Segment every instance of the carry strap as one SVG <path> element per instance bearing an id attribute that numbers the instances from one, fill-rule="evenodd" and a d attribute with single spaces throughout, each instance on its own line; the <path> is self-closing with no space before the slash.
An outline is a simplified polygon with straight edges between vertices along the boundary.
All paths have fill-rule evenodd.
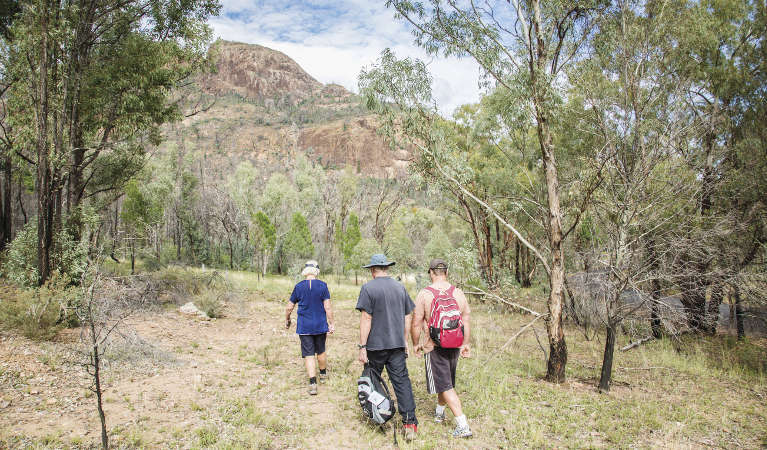
<path id="1" fill-rule="evenodd" d="M 431 292 L 435 298 L 441 295 L 451 297 L 455 298 L 454 297 L 454 293 L 455 287 L 454 285 L 450 285 L 446 290 L 441 290 L 434 288 L 430 286 L 425 287 L 425 289 Z"/>
<path id="2" fill-rule="evenodd" d="M 392 423 L 393 433 L 394 446 L 398 448 L 397 434 L 396 429 L 397 425 L 397 421 L 395 417 L 393 424 Z"/>
<path id="3" fill-rule="evenodd" d="M 453 294 L 455 289 L 455 285 L 451 285 L 448 289 L 444 291 L 434 288 L 430 286 L 424 288 L 429 291 L 433 294 L 433 299 L 431 305 L 429 317 L 429 322 L 431 322 L 431 318 L 434 312 L 434 309 L 438 296 L 443 296 L 450 297 L 455 299 Z"/>

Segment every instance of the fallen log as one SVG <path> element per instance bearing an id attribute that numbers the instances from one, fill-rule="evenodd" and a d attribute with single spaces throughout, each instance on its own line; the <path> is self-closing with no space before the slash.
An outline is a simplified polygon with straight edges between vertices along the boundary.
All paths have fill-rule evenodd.
<path id="1" fill-rule="evenodd" d="M 648 337 L 643 338 L 636 341 L 625 346 L 620 349 L 622 351 L 626 351 L 639 346 L 647 342 L 656 339 L 652 336 L 648 336 Z"/>

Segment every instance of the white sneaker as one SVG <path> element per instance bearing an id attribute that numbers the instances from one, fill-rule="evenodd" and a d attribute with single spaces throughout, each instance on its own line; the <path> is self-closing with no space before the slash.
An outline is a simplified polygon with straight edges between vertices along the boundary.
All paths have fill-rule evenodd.
<path id="1" fill-rule="evenodd" d="M 437 423 L 442 423 L 446 421 L 446 417 L 445 412 L 444 410 L 441 414 L 437 414 L 435 411 L 434 420 Z"/>
<path id="2" fill-rule="evenodd" d="M 458 424 L 452 434 L 453 437 L 458 438 L 467 438 L 472 437 L 472 433 L 469 427 L 467 426 L 463 427 L 459 425 Z"/>

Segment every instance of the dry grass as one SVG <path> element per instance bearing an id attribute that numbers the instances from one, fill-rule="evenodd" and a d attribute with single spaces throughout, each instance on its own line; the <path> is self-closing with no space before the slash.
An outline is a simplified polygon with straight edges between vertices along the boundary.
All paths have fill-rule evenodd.
<path id="1" fill-rule="evenodd" d="M 677 342 L 659 341 L 616 355 L 613 391 L 608 396 L 595 392 L 603 342 L 585 340 L 582 334 L 572 329 L 567 334 L 569 350 L 568 382 L 555 386 L 540 379 L 545 370 L 543 354 L 532 331 L 526 332 L 502 353 L 498 352 L 508 338 L 530 320 L 492 304 L 474 304 L 474 357 L 459 362 L 458 390 L 475 436 L 471 441 L 456 441 L 449 437 L 452 427 L 431 422 L 434 398 L 426 394 L 423 361 L 412 357 L 409 364 L 421 423 L 417 442 L 400 445 L 405 448 L 634 447 L 758 447 L 767 443 L 767 412 L 764 407 L 767 390 L 764 374 L 736 361 L 721 365 L 708 345 L 685 344 L 683 353 Z M 384 433 L 362 422 L 356 399 L 356 379 L 362 369 L 356 360 L 357 313 L 354 309 L 358 287 L 329 280 L 339 329 L 328 341 L 331 377 L 315 398 L 307 395 L 297 336 L 279 325 L 294 280 L 273 277 L 259 282 L 253 274 L 234 272 L 224 275 L 245 302 L 241 308 L 228 307 L 223 318 L 208 323 L 182 317 L 174 311 L 137 317 L 129 325 L 160 351 L 172 353 L 175 363 L 167 365 L 122 364 L 109 369 L 106 409 L 115 444 L 125 448 L 392 448 L 391 428 Z M 40 344 L 6 333 L 0 344 L 0 406 L 6 398 L 12 405 L 0 411 L 0 448 L 32 446 L 47 448 L 90 446 L 97 443 L 95 408 L 74 382 L 66 362 L 54 358 L 57 344 Z M 544 324 L 536 324 L 538 335 L 545 344 Z M 74 398 L 76 408 L 60 408 Z M 48 398 L 58 398 L 60 403 L 48 405 Z M 765 354 L 748 351 L 749 359 Z"/>

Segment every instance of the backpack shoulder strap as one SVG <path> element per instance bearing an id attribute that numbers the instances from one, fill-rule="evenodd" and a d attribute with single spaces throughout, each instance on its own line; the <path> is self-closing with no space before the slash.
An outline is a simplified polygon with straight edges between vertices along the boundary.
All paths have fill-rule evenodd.
<path id="1" fill-rule="evenodd" d="M 440 293 L 441 292 L 437 289 L 430 286 L 428 286 L 424 288 L 432 293 L 434 297 L 437 297 Z"/>
<path id="2" fill-rule="evenodd" d="M 454 285 L 450 285 L 450 287 L 445 291 L 448 296 L 454 298 L 454 292 L 456 288 Z"/>

